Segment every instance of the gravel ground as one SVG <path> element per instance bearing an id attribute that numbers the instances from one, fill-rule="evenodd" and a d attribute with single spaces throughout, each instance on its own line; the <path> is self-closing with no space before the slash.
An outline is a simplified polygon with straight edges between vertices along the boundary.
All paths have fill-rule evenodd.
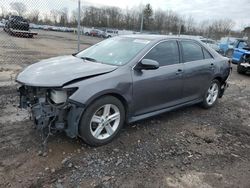
<path id="1" fill-rule="evenodd" d="M 229 82 L 230 86 L 223 97 L 214 108 L 207 110 L 202 109 L 198 105 L 181 109 L 168 113 L 124 127 L 119 137 L 108 145 L 96 148 L 90 148 L 79 139 L 69 139 L 62 133 L 50 137 L 47 152 L 41 153 L 41 138 L 39 134 L 33 127 L 27 111 L 17 109 L 18 100 L 14 78 L 19 71 L 29 64 L 44 58 L 65 54 L 74 53 L 76 48 L 76 38 L 75 34 L 39 31 L 39 35 L 33 39 L 10 37 L 0 29 L 0 187 L 123 187 L 202 187 L 206 188 L 215 187 L 250 187 L 250 76 L 237 74 L 235 65 Z M 101 40 L 96 38 L 82 37 L 82 49 Z"/>

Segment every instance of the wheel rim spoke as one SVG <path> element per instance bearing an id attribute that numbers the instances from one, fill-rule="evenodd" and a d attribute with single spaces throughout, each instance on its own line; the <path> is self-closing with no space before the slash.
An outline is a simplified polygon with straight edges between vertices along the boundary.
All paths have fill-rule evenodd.
<path id="1" fill-rule="evenodd" d="M 108 116 L 110 113 L 110 109 L 111 105 L 109 104 L 108 104 L 104 106 L 103 116 Z"/>
<path id="2" fill-rule="evenodd" d="M 210 102 L 212 97 L 210 93 L 207 98 L 207 101 Z"/>
<path id="3" fill-rule="evenodd" d="M 117 120 L 119 117 L 120 119 L 120 113 L 118 112 L 116 113 L 115 113 L 111 115 L 108 117 L 108 121 L 111 122 Z"/>
<path id="4" fill-rule="evenodd" d="M 95 115 L 93 116 L 91 121 L 96 123 L 100 124 L 102 120 L 100 116 Z"/>
<path id="5" fill-rule="evenodd" d="M 94 136 L 97 137 L 99 137 L 104 127 L 102 125 L 98 125 L 98 126 L 94 132 Z"/>
<path id="6" fill-rule="evenodd" d="M 218 90 L 214 91 L 214 96 L 217 96 L 218 94 Z"/>
<path id="7" fill-rule="evenodd" d="M 110 124 L 107 124 L 105 127 L 106 130 L 109 135 L 111 135 L 115 132 L 114 131 Z"/>
<path id="8" fill-rule="evenodd" d="M 216 101 L 218 94 L 219 90 L 218 92 L 218 85 L 215 83 L 214 83 L 209 87 L 208 92 L 208 94 L 206 99 L 208 104 L 211 105 Z"/>
<path id="9" fill-rule="evenodd" d="M 215 91 L 216 87 L 216 84 L 213 84 L 212 89 L 210 90 Z"/>

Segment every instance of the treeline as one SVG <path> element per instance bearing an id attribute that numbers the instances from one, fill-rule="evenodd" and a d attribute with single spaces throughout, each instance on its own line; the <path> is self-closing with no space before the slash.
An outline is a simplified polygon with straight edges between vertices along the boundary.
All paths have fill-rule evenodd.
<path id="1" fill-rule="evenodd" d="M 152 33 L 167 34 L 171 33 L 175 34 L 200 35 L 206 37 L 217 39 L 224 36 L 233 35 L 240 35 L 240 33 L 231 32 L 235 22 L 229 19 L 207 20 L 197 22 L 193 16 L 182 16 L 176 12 L 169 10 L 166 11 L 161 9 L 153 10 L 150 4 L 145 5 L 145 6 L 128 9 L 121 9 L 117 7 L 107 7 L 83 6 L 81 9 L 81 26 L 94 27 L 105 27 L 119 29 L 125 29 L 129 30 L 140 31 L 141 21 L 143 15 L 143 31 Z M 27 11 L 26 5 L 20 2 L 10 3 L 10 6 L 14 13 L 21 15 L 29 19 L 32 23 L 53 25 L 60 26 L 77 27 L 77 10 L 70 11 L 66 8 L 52 10 L 48 13 L 42 13 L 37 10 Z M 1 7 L 2 13 L 0 17 L 6 18 L 11 14 L 5 11 L 5 7 Z"/>

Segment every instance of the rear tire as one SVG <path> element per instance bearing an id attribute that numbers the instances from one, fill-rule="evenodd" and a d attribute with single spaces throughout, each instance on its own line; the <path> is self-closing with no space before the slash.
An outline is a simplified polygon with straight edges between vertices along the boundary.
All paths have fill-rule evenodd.
<path id="1" fill-rule="evenodd" d="M 91 146 L 97 146 L 104 145 L 110 142 L 117 136 L 121 129 L 124 124 L 125 116 L 125 110 L 123 105 L 120 100 L 112 96 L 105 96 L 98 99 L 88 106 L 83 115 L 80 122 L 79 129 L 80 136 L 85 142 Z"/>
<path id="2" fill-rule="evenodd" d="M 216 79 L 212 81 L 203 98 L 203 102 L 201 104 L 203 108 L 207 109 L 212 107 L 216 104 L 221 91 L 220 90 L 221 86 L 220 82 Z"/>

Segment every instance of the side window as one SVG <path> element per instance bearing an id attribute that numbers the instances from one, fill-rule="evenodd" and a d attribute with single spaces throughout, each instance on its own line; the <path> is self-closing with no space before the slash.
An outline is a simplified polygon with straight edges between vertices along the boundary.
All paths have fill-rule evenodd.
<path id="1" fill-rule="evenodd" d="M 246 42 L 239 42 L 238 47 L 239 48 L 241 49 L 247 46 Z"/>
<path id="2" fill-rule="evenodd" d="M 204 57 L 206 59 L 212 59 L 213 57 L 212 56 L 207 50 L 203 49 Z"/>
<path id="3" fill-rule="evenodd" d="M 179 62 L 179 51 L 178 46 L 176 41 L 165 41 L 167 42 L 162 42 L 154 47 L 144 58 L 145 59 L 151 59 L 157 61 L 160 65 L 161 66 L 176 64 L 180 63 Z"/>
<path id="4" fill-rule="evenodd" d="M 184 62 L 188 62 L 192 61 L 201 60 L 203 59 L 203 54 L 201 46 L 200 46 L 194 42 L 192 41 L 183 41 L 181 42 L 183 51 L 183 56 Z"/>

